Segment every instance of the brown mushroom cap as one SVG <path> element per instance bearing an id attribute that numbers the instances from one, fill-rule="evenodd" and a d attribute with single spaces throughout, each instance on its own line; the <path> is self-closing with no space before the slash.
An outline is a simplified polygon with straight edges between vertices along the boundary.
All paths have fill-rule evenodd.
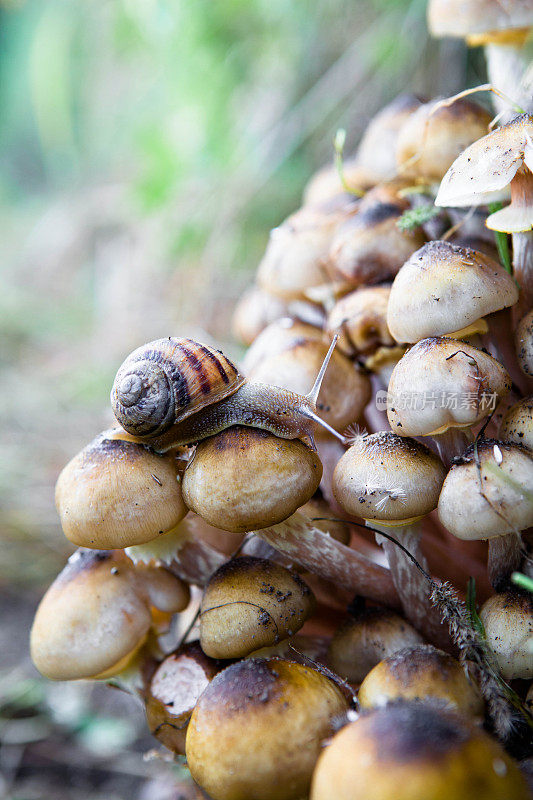
<path id="1" fill-rule="evenodd" d="M 465 99 L 459 99 L 449 105 L 439 105 L 439 101 L 431 101 L 423 105 L 409 117 L 400 130 L 397 149 L 397 161 L 400 175 L 414 179 L 423 178 L 430 182 L 440 182 L 449 167 L 465 148 L 485 134 L 492 118 L 487 111 L 477 104 Z"/>
<path id="2" fill-rule="evenodd" d="M 152 622 L 150 606 L 160 602 L 161 610 L 174 612 L 183 609 L 188 601 L 188 590 L 178 579 L 165 570 L 159 570 L 163 582 L 158 586 L 158 576 L 155 570 L 141 578 L 129 562 L 110 552 L 78 550 L 48 590 L 37 609 L 31 633 L 31 653 L 34 664 L 42 674 L 53 680 L 106 677 L 121 671 L 144 643 Z"/>
<path id="3" fill-rule="evenodd" d="M 363 287 L 341 298 L 334 306 L 328 316 L 325 329 L 327 334 L 331 337 L 335 334 L 339 334 L 338 348 L 348 356 L 368 355 L 374 352 L 380 347 L 394 347 L 395 342 L 387 326 L 387 308 L 389 300 L 390 290 L 389 284 L 381 286 Z"/>
<path id="4" fill-rule="evenodd" d="M 193 712 L 187 733 L 186 758 L 193 778 L 216 800 L 291 800 L 305 796 L 308 791 L 312 774 L 323 740 L 331 734 L 333 718 L 347 711 L 347 702 L 335 684 L 315 670 L 300 664 L 279 659 L 248 659 L 232 665 L 217 675 L 202 694 Z"/>
<path id="5" fill-rule="evenodd" d="M 430 645 L 420 644 L 402 649 L 378 663 L 367 675 L 361 685 L 358 696 L 359 705 L 364 709 L 382 707 L 398 699 L 411 700 L 437 699 L 451 708 L 467 715 L 479 715 L 483 713 L 483 702 L 478 688 L 469 681 L 461 664 L 449 654 Z"/>
<path id="6" fill-rule="evenodd" d="M 507 591 L 490 597 L 481 608 L 480 617 L 483 623 L 488 645 L 495 657 L 503 677 L 507 680 L 533 678 L 533 600 L 531 596 L 513 591 Z"/>
<path id="7" fill-rule="evenodd" d="M 321 755 L 314 774 L 310 800 L 429 800 L 471 800 L 476 797 L 486 800 L 526 800 L 528 793 L 526 782 L 516 765 L 499 744 L 478 727 L 460 715 L 436 705 L 412 702 L 395 704 L 364 715 L 339 731 Z"/>
<path id="8" fill-rule="evenodd" d="M 525 374 L 533 377 L 533 309 L 520 320 L 517 327 L 516 336 L 516 351 L 520 367 Z"/>
<path id="9" fill-rule="evenodd" d="M 180 754 L 185 754 L 185 738 L 190 717 L 198 699 L 209 683 L 224 665 L 219 662 L 206 656 L 197 640 L 183 645 L 165 658 L 153 675 L 145 698 L 147 721 L 151 733 L 171 751 Z"/>
<path id="10" fill-rule="evenodd" d="M 431 34 L 437 37 L 447 36 L 466 39 L 470 45 L 479 45 L 494 41 L 503 44 L 516 42 L 518 33 L 523 31 L 528 32 L 533 23 L 533 5 L 530 0 L 508 0 L 504 3 L 498 0 L 430 0 L 428 7 L 428 23 Z"/>
<path id="11" fill-rule="evenodd" d="M 305 290 L 324 283 L 327 279 L 324 263 L 327 257 L 333 236 L 338 226 L 353 214 L 357 206 L 356 200 L 342 197 L 314 206 L 306 206 L 293 214 L 283 223 L 272 231 L 265 255 L 258 268 L 257 279 L 259 286 L 268 292 L 285 300 L 298 299 L 304 297 Z"/>
<path id="12" fill-rule="evenodd" d="M 502 421 L 500 429 L 499 438 L 505 442 L 510 442 L 522 445 L 530 450 L 533 450 L 533 395 L 522 399 L 507 411 Z"/>
<path id="13" fill-rule="evenodd" d="M 56 486 L 56 503 L 64 533 L 74 544 L 97 549 L 110 549 L 145 543 L 170 530 L 186 515 L 187 509 L 183 501 L 177 475 L 177 466 L 173 455 L 157 455 L 132 442 L 107 438 L 107 432 L 98 436 L 67 464 L 59 476 Z"/>
<path id="14" fill-rule="evenodd" d="M 247 427 L 234 426 L 200 443 L 183 476 L 183 496 L 189 507 L 215 527 L 235 532 L 243 532 L 270 526 L 284 520 L 311 498 L 318 487 L 322 473 L 322 467 L 317 454 L 298 439 L 281 439 L 265 431 Z"/>
<path id="15" fill-rule="evenodd" d="M 444 482 L 438 504 L 439 519 L 446 529 L 459 538 L 467 540 L 489 539 L 533 527 L 533 502 L 532 498 L 533 476 L 533 457 L 529 451 L 519 445 L 490 440 L 485 440 L 469 447 L 461 458 L 453 465 Z"/>
<path id="16" fill-rule="evenodd" d="M 374 667 L 383 659 L 406 647 L 423 643 L 423 637 L 401 616 L 389 609 L 377 607 L 369 607 L 349 618 L 338 628 L 333 637 L 328 650 L 328 663 L 339 676 L 353 683 L 360 683 L 370 671 Z"/>
<path id="17" fill-rule="evenodd" d="M 354 443 L 338 462 L 333 475 L 333 492 L 337 501 L 348 514 L 369 519 L 374 519 L 390 524 L 405 524 L 415 518 L 425 515 L 436 507 L 440 491 L 446 472 L 441 460 L 425 446 L 413 439 L 398 436 L 389 431 L 357 437 Z"/>
<path id="18" fill-rule="evenodd" d="M 324 334 L 321 328 L 284 316 L 267 326 L 256 339 L 246 352 L 242 361 L 243 370 L 247 376 L 265 360 L 297 345 L 309 340 L 324 343 Z"/>
<path id="19" fill-rule="evenodd" d="M 392 430 L 403 436 L 422 436 L 440 433 L 450 428 L 463 428 L 471 426 L 487 417 L 511 386 L 511 380 L 504 368 L 489 355 L 467 343 L 448 338 L 432 337 L 418 342 L 400 359 L 392 373 L 388 389 L 387 414 Z"/>
<path id="20" fill-rule="evenodd" d="M 300 629 L 314 608 L 314 595 L 305 582 L 295 573 L 269 560 L 244 556 L 229 561 L 217 570 L 206 586 L 201 604 L 200 627 L 200 640 L 203 651 L 211 657 L 225 659 L 243 657 L 262 647 L 274 645 L 282 639 L 290 637 Z"/>
<path id="21" fill-rule="evenodd" d="M 254 285 L 248 288 L 241 297 L 234 311 L 232 321 L 232 330 L 235 337 L 248 346 L 253 342 L 265 327 L 277 319 L 286 315 L 288 306 L 279 298 Z"/>
<path id="22" fill-rule="evenodd" d="M 481 317 L 514 304 L 518 299 L 518 288 L 512 277 L 500 264 L 479 252 L 442 241 L 434 241 L 426 244 L 405 263 L 397 274 L 391 289 L 387 315 L 389 329 L 397 341 L 413 343 L 427 337 L 451 334 L 473 324 Z"/>

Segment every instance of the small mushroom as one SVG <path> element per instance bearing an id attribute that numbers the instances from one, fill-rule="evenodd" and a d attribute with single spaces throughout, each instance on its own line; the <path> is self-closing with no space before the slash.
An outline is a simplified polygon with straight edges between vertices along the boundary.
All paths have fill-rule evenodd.
<path id="1" fill-rule="evenodd" d="M 139 444 L 113 438 L 113 431 L 106 432 L 98 436 L 66 465 L 57 481 L 55 499 L 64 533 L 74 544 L 95 549 L 121 548 L 148 542 L 173 529 L 188 512 L 183 501 L 174 454 L 156 455 Z"/>
<path id="2" fill-rule="evenodd" d="M 533 679 L 533 600 L 531 596 L 512 590 L 491 596 L 480 609 L 480 617 L 484 626 L 487 643 L 495 658 L 504 680 L 525 679 Z"/>
<path id="3" fill-rule="evenodd" d="M 36 668 L 46 677 L 53 680 L 70 680 L 84 678 L 105 678 L 119 673 L 126 668 L 146 641 L 152 625 L 151 606 L 169 614 L 183 610 L 189 602 L 189 591 L 187 586 L 165 569 L 154 568 L 137 572 L 130 562 L 110 551 L 95 551 L 81 549 L 75 552 L 43 598 L 36 612 L 30 639 L 31 656 Z"/>
<path id="4" fill-rule="evenodd" d="M 203 651 L 212 658 L 227 659 L 243 657 L 262 647 L 271 646 L 291 636 L 299 630 L 314 608 L 314 596 L 308 585 L 295 573 L 269 560 L 243 556 L 229 561 L 217 570 L 205 588 L 200 610 L 200 641 Z"/>
<path id="5" fill-rule="evenodd" d="M 243 293 L 233 313 L 232 328 L 234 336 L 248 347 L 270 323 L 287 315 L 287 305 L 281 299 L 255 285 L 250 287 Z"/>
<path id="6" fill-rule="evenodd" d="M 183 496 L 188 506 L 215 527 L 234 532 L 244 532 L 267 527 L 286 519 L 312 496 L 320 483 L 322 468 L 317 454 L 298 439 L 281 439 L 265 431 L 253 428 L 234 426 L 199 443 L 183 477 Z"/>
<path id="7" fill-rule="evenodd" d="M 406 620 L 392 610 L 380 607 L 367 607 L 352 615 L 338 628 L 333 637 L 328 650 L 328 663 L 339 676 L 353 683 L 359 684 L 380 661 L 406 647 L 423 643 L 423 638 Z"/>
<path id="8" fill-rule="evenodd" d="M 519 364 L 524 374 L 533 377 L 533 309 L 522 318 L 518 324 L 516 332 L 516 351 Z"/>
<path id="9" fill-rule="evenodd" d="M 395 704 L 363 715 L 340 730 L 321 754 L 313 778 L 310 800 L 429 800 L 471 800 L 476 797 L 486 800 L 525 800 L 528 796 L 527 784 L 518 767 L 501 746 L 478 726 L 456 713 L 435 704 L 411 702 Z"/>
<path id="10" fill-rule="evenodd" d="M 304 797 L 308 793 L 313 770 L 323 742 L 332 732 L 334 719 L 347 711 L 347 700 L 331 680 L 312 668 L 281 659 L 248 659 L 229 666 L 215 677 L 200 697 L 190 720 L 186 742 L 186 758 L 193 778 L 215 800 L 293 800 Z"/>
<path id="11" fill-rule="evenodd" d="M 503 418 L 501 423 L 499 436 L 502 441 L 522 445 L 533 452 L 533 395 L 522 399 L 508 410 Z"/>
<path id="12" fill-rule="evenodd" d="M 421 700 L 432 699 L 441 701 L 444 706 L 472 717 L 483 717 L 483 701 L 478 687 L 469 680 L 462 665 L 449 654 L 430 645 L 420 644 L 402 649 L 378 663 L 367 675 L 361 685 L 358 695 L 358 702 L 363 709 L 378 708 L 399 700 Z"/>

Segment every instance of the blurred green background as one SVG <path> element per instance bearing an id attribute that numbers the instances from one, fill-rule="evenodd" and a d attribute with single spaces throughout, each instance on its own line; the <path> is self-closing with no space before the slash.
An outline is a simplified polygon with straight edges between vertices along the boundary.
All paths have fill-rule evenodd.
<path id="1" fill-rule="evenodd" d="M 52 734 L 75 753 L 63 761 L 80 760 L 88 723 L 80 726 L 81 711 L 59 720 L 47 685 L 36 680 L 27 656 L 28 627 L 39 593 L 58 572 L 70 550 L 59 529 L 53 502 L 53 484 L 65 462 L 111 421 L 108 394 L 116 368 L 131 349 L 150 339 L 172 334 L 216 339 L 230 354 L 239 355 L 228 331 L 233 304 L 257 267 L 270 230 L 299 205 L 302 189 L 312 172 L 332 158 L 332 141 L 337 127 L 347 128 L 347 152 L 354 148 L 371 115 L 402 90 L 429 95 L 449 94 L 486 79 L 480 53 L 467 53 L 461 42 L 431 42 L 425 25 L 425 0 L 121 0 L 14 0 L 0 4 L 0 265 L 1 386 L 0 399 L 0 593 L 4 609 L 0 631 L 0 694 L 4 693 L 0 731 L 16 741 L 0 750 L 1 792 L 13 797 L 100 797 L 92 778 L 70 795 L 70 773 L 56 785 L 54 771 L 45 771 L 52 784 L 33 782 L 34 748 Z M 119 748 L 134 740 L 142 721 L 128 712 L 129 725 Z M 34 720 L 27 735 L 8 727 L 21 718 Z M 123 790 L 104 783 L 101 797 L 120 797 Z M 74 709 L 84 690 L 75 689 Z M 94 718 L 105 727 L 110 715 Z M 104 775 L 115 774 L 107 760 Z"/>

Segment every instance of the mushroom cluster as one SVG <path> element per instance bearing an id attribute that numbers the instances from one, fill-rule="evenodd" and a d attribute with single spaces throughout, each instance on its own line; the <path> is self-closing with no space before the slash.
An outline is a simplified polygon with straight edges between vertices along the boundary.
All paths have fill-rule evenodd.
<path id="1" fill-rule="evenodd" d="M 515 570 L 533 577 L 533 254 L 533 119 L 523 114 L 489 133 L 490 113 L 465 98 L 429 101 L 403 94 L 372 119 L 358 150 L 340 175 L 326 167 L 308 182 L 302 207 L 273 231 L 255 283 L 241 298 L 234 316 L 234 333 L 247 348 L 240 368 L 215 347 L 173 336 L 138 347 L 119 368 L 110 396 L 117 426 L 99 435 L 66 465 L 57 482 L 56 503 L 64 533 L 78 548 L 42 600 L 31 633 L 34 665 L 50 680 L 110 679 L 137 695 L 145 706 L 149 730 L 168 750 L 185 757 L 194 780 L 214 800 L 439 800 L 443 797 L 525 800 L 529 789 L 517 763 L 532 753 L 533 599 L 511 581 Z M 174 630 L 174 649 L 164 651 L 160 634 Z M 506 262 L 502 241 L 513 255 Z"/>

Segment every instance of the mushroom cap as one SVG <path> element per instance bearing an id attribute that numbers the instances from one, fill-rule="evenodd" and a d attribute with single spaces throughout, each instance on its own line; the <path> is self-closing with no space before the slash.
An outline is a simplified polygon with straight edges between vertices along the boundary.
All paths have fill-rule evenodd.
<path id="1" fill-rule="evenodd" d="M 434 241 L 426 244 L 419 250 L 402 266 L 393 283 L 388 306 L 387 320 L 390 331 L 398 342 L 413 343 L 427 337 L 449 334 L 467 327 L 483 316 L 512 305 L 518 301 L 518 287 L 510 274 L 498 263 L 482 253 L 467 248 L 459 247 L 444 241 Z"/>
<path id="2" fill-rule="evenodd" d="M 281 640 L 290 637 L 300 629 L 314 608 L 314 595 L 305 582 L 295 573 L 269 560 L 247 556 L 241 556 L 222 565 L 209 580 L 202 599 L 200 621 L 200 640 L 203 651 L 211 657 L 224 659 L 241 658 L 262 647 L 274 645 Z"/>
<path id="3" fill-rule="evenodd" d="M 317 170 L 311 177 L 304 188 L 303 197 L 303 203 L 304 207 L 317 205 L 332 200 L 337 197 L 342 196 L 347 199 L 351 196 L 345 189 L 339 175 L 339 171 L 336 164 L 330 163 Z M 365 168 L 360 166 L 355 156 L 351 156 L 343 160 L 343 175 L 346 186 L 357 195 L 373 185 L 372 177 Z"/>
<path id="4" fill-rule="evenodd" d="M 449 707 L 467 715 L 483 715 L 483 702 L 478 688 L 467 678 L 463 666 L 452 656 L 430 645 L 419 644 L 414 646 L 404 648 L 382 660 L 368 673 L 361 685 L 358 696 L 359 705 L 364 709 L 381 707 L 400 699 L 407 700 L 415 700 L 436 699 Z"/>
<path id="5" fill-rule="evenodd" d="M 371 385 L 368 376 L 361 371 L 342 353 L 333 351 L 316 403 L 317 413 L 324 421 L 337 430 L 341 431 L 360 417 L 371 396 Z M 251 382 L 277 386 L 304 395 L 309 392 L 320 369 L 328 350 L 328 345 L 321 341 L 308 339 L 296 340 L 282 351 L 271 355 L 254 366 L 248 373 Z M 321 436 L 321 430 L 317 426 L 316 435 Z"/>
<path id="6" fill-rule="evenodd" d="M 504 3 L 499 0 L 444 0 L 430 0 L 428 7 L 428 23 L 431 34 L 436 37 L 442 37 L 447 36 L 461 38 L 474 37 L 485 34 L 494 34 L 483 39 L 476 38 L 477 43 L 484 43 L 492 38 L 497 38 L 501 41 L 506 41 L 501 35 L 507 32 L 511 33 L 517 29 L 530 28 L 533 24 L 533 0 L 508 0 Z"/>
<path id="7" fill-rule="evenodd" d="M 183 501 L 174 454 L 157 455 L 148 451 L 141 444 L 108 438 L 106 432 L 97 437 L 70 461 L 60 474 L 56 486 L 55 499 L 63 530 L 68 539 L 77 545 L 98 549 L 121 548 L 147 542 L 168 531 L 178 524 L 188 511 Z"/>
<path id="8" fill-rule="evenodd" d="M 521 400 L 510 408 L 506 413 L 501 423 L 499 435 L 500 439 L 505 442 L 511 442 L 522 445 L 530 450 L 533 450 L 533 395 Z"/>
<path id="9" fill-rule="evenodd" d="M 348 199 L 344 196 L 315 206 L 305 206 L 293 214 L 278 227 L 272 230 L 266 252 L 258 268 L 257 279 L 259 286 L 268 292 L 285 300 L 303 298 L 306 289 L 322 284 L 328 279 L 324 264 L 328 254 L 333 235 L 340 224 L 355 212 L 358 203 L 352 198 Z"/>
<path id="10" fill-rule="evenodd" d="M 257 286 L 253 285 L 246 290 L 240 298 L 234 311 L 232 321 L 232 330 L 235 337 L 247 346 L 251 345 L 264 328 L 272 322 L 286 315 L 287 311 L 287 306 L 282 300 Z"/>
<path id="11" fill-rule="evenodd" d="M 122 559 L 111 552 L 84 550 L 77 550 L 44 596 L 36 612 L 30 639 L 31 656 L 36 667 L 43 675 L 53 680 L 66 680 L 101 677 L 114 674 L 122 670 L 144 642 L 151 625 L 150 604 L 158 599 L 154 575 L 145 576 L 149 579 L 142 580 L 128 561 Z M 182 609 L 187 602 L 181 591 L 181 581 L 162 569 L 165 575 L 159 598 L 163 597 L 164 610 L 177 610 L 172 599 L 172 581 L 177 589 L 177 605 Z"/>
<path id="12" fill-rule="evenodd" d="M 487 642 L 495 657 L 503 678 L 508 680 L 533 678 L 533 600 L 531 596 L 513 591 L 509 591 L 489 597 L 480 610 L 480 617 L 484 625 Z"/>
<path id="13" fill-rule="evenodd" d="M 339 676 L 353 683 L 360 683 L 370 671 L 374 667 L 383 659 L 406 647 L 423 643 L 423 637 L 401 616 L 389 609 L 376 607 L 370 607 L 347 619 L 336 631 L 331 641 L 328 651 L 328 663 Z"/>
<path id="14" fill-rule="evenodd" d="M 345 453 L 336 466 L 333 477 L 333 492 L 337 501 L 348 514 L 390 524 L 405 524 L 415 518 L 425 515 L 436 507 L 440 490 L 446 474 L 444 466 L 438 457 L 422 444 L 413 439 L 398 436 L 389 430 L 369 435 L 358 436 L 353 444 Z"/>
<path id="15" fill-rule="evenodd" d="M 145 698 L 147 722 L 151 733 L 171 751 L 180 754 L 185 754 L 185 738 L 190 717 L 198 699 L 209 683 L 224 665 L 219 662 L 206 656 L 197 640 L 183 645 L 164 659 L 155 672 L 150 682 Z"/>
<path id="16" fill-rule="evenodd" d="M 458 714 L 433 704 L 411 702 L 395 704 L 363 715 L 339 731 L 321 754 L 314 774 L 310 800 L 438 800 L 471 800 L 475 796 L 487 800 L 526 800 L 528 793 L 525 778 L 504 749 L 478 726 Z"/>
<path id="17" fill-rule="evenodd" d="M 420 341 L 407 351 L 394 368 L 389 382 L 387 402 L 387 414 L 392 430 L 403 436 L 420 436 L 437 434 L 454 427 L 463 428 L 476 424 L 489 415 L 501 398 L 507 394 L 511 386 L 511 380 L 504 368 L 491 356 L 467 343 L 448 338 L 432 337 Z"/>
<path id="18" fill-rule="evenodd" d="M 324 343 L 324 334 L 322 329 L 290 317 L 285 316 L 268 325 L 259 335 L 245 353 L 242 364 L 245 373 L 248 377 L 255 368 L 261 365 L 264 360 L 309 340 Z"/>
<path id="19" fill-rule="evenodd" d="M 339 334 L 338 348 L 348 356 L 365 355 L 372 353 L 380 347 L 391 347 L 395 344 L 387 325 L 387 308 L 390 292 L 390 284 L 360 288 L 337 301 L 328 316 L 325 328 L 327 335 Z"/>
<path id="20" fill-rule="evenodd" d="M 319 672 L 303 665 L 280 659 L 246 659 L 230 666 L 215 677 L 201 696 L 193 712 L 187 733 L 186 748 L 187 762 L 194 780 L 215 800 L 289 800 L 305 796 L 309 789 L 312 773 L 324 739 L 331 734 L 333 718 L 347 711 L 347 702 L 335 684 Z"/>
<path id="21" fill-rule="evenodd" d="M 447 105 L 439 105 L 439 101 L 433 100 L 421 106 L 406 120 L 399 133 L 397 148 L 397 156 L 398 170 L 403 176 L 415 179 L 423 178 L 430 182 L 440 182 L 448 169 L 459 155 L 470 145 L 485 134 L 491 121 L 491 115 L 483 108 L 477 104 L 465 99 L 459 99 Z"/>
<path id="22" fill-rule="evenodd" d="M 342 280 L 354 288 L 363 285 L 369 285 L 391 280 L 411 254 L 424 243 L 425 238 L 420 228 L 409 231 L 399 229 L 397 222 L 408 206 L 407 202 L 396 197 L 380 198 L 376 187 L 362 201 L 358 212 L 338 228 L 332 241 L 329 253 L 328 270 L 333 278 Z"/>
<path id="23" fill-rule="evenodd" d="M 533 309 L 520 320 L 517 327 L 516 336 L 516 347 L 518 362 L 523 372 L 527 375 L 533 377 Z"/>
<path id="24" fill-rule="evenodd" d="M 469 447 L 461 458 L 455 461 L 443 484 L 438 506 L 439 520 L 445 528 L 458 538 L 468 540 L 489 539 L 533 527 L 533 458 L 529 450 L 518 445 L 492 440 L 484 440 Z"/>
<path id="25" fill-rule="evenodd" d="M 459 155 L 443 177 L 435 202 L 439 206 L 467 206 L 485 204 L 508 199 L 510 184 L 523 163 L 533 164 L 532 148 L 529 143 L 533 134 L 533 119 L 525 114 L 494 130 L 468 147 Z"/>
<path id="26" fill-rule="evenodd" d="M 298 439 L 281 439 L 265 431 L 247 427 L 235 426 L 200 442 L 183 476 L 183 496 L 188 506 L 215 527 L 235 532 L 244 532 L 273 525 L 286 519 L 312 496 L 318 487 L 322 474 L 322 467 L 317 454 Z"/>

